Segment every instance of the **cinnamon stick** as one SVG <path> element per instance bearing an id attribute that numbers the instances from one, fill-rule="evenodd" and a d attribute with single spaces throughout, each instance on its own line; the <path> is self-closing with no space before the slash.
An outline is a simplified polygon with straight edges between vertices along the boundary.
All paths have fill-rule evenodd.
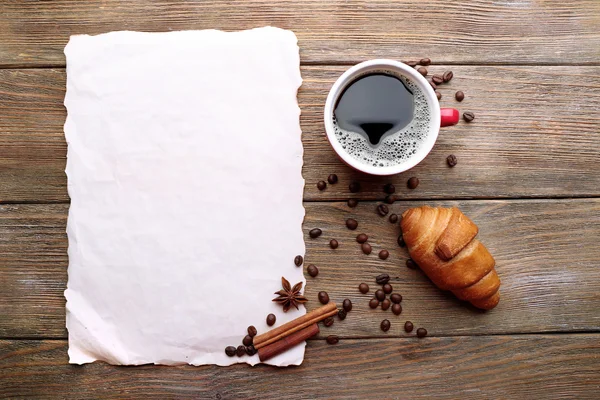
<path id="1" fill-rule="evenodd" d="M 335 303 L 328 303 L 328 304 L 318 308 L 298 318 L 258 336 L 254 337 L 254 346 L 257 350 L 274 342 L 292 334 L 311 325 L 319 322 L 330 316 L 337 314 L 337 307 Z"/>
<path id="2" fill-rule="evenodd" d="M 301 342 L 319 333 L 319 328 L 316 322 L 292 334 L 258 350 L 259 360 L 263 362 L 297 345 Z"/>

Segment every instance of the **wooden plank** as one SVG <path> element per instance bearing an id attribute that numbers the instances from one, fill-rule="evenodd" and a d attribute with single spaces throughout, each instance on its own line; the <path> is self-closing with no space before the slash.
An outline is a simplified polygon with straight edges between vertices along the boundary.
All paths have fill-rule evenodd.
<path id="1" fill-rule="evenodd" d="M 597 0 L 576 0 L 521 2 L 508 1 L 492 2 L 485 0 L 432 0 L 417 2 L 406 0 L 339 0 L 323 2 L 318 0 L 284 1 L 251 0 L 237 3 L 225 0 L 174 2 L 168 0 L 154 1 L 90 0 L 83 2 L 60 1 L 44 2 L 31 2 L 19 0 L 4 0 L 2 7 L 2 19 L 0 23 L 0 65 L 9 66 L 64 65 L 63 49 L 71 34 L 95 34 L 117 30 L 166 31 L 209 28 L 235 30 L 271 25 L 294 30 L 298 37 L 303 61 L 316 63 L 351 63 L 368 58 L 418 59 L 426 55 L 441 63 L 555 63 L 596 63 L 600 54 L 600 34 L 598 30 L 600 6 Z"/>
<path id="2" fill-rule="evenodd" d="M 307 182 L 305 200 L 345 200 L 349 197 L 348 183 L 355 178 L 363 182 L 363 191 L 354 197 L 365 199 L 383 199 L 382 185 L 387 182 L 395 182 L 399 196 L 413 199 L 436 198 L 562 197 L 600 196 L 600 164 L 597 159 L 600 149 L 600 120 L 596 111 L 600 106 L 600 67 L 452 67 L 456 77 L 448 85 L 442 87 L 442 105 L 476 112 L 476 120 L 470 124 L 463 123 L 443 130 L 434 149 L 424 162 L 408 172 L 389 178 L 376 178 L 360 175 L 339 161 L 324 136 L 322 109 L 329 88 L 345 67 L 311 66 L 302 68 L 304 83 L 299 95 L 305 153 L 303 174 Z M 68 201 L 64 171 L 66 148 L 62 131 L 65 117 L 63 102 L 65 82 L 64 70 L 0 70 L 0 202 L 43 202 Z M 341 182 L 319 193 L 316 182 L 327 177 L 331 173 L 337 173 Z M 422 182 L 417 190 L 409 191 L 405 186 L 409 176 L 418 176 Z M 453 170 L 447 167 L 445 159 L 451 153 L 457 155 L 459 164 Z M 454 90 L 464 90 L 467 97 L 461 104 L 452 99 Z M 430 67 L 432 72 L 443 72 L 448 66 Z"/>
<path id="3" fill-rule="evenodd" d="M 193 367 L 189 366 L 169 367 L 146 366 L 131 368 L 114 367 L 103 363 L 96 363 L 80 367 L 67 365 L 67 345 L 65 341 L 0 341 L 0 396 L 6 398 L 149 398 L 284 398 L 288 399 L 347 398 L 409 398 L 464 399 L 563 398 L 596 399 L 600 386 L 600 334 L 579 335 L 546 335 L 434 338 L 417 339 L 343 340 L 333 347 L 320 340 L 309 341 L 304 363 L 299 367 L 282 368 L 240 365 L 224 368 L 213 366 Z"/>
<path id="4" fill-rule="evenodd" d="M 307 251 L 304 266 L 313 263 L 321 269 L 318 278 L 308 278 L 306 294 L 309 299 L 308 309 L 318 307 L 317 293 L 324 289 L 337 304 L 349 297 L 355 306 L 345 321 L 338 321 L 330 328 L 322 328 L 321 337 L 334 333 L 346 337 L 374 337 L 407 336 L 402 327 L 406 319 L 426 328 L 435 336 L 541 332 L 600 331 L 600 314 L 597 307 L 600 296 L 600 247 L 596 244 L 600 233 L 600 199 L 576 200 L 453 201 L 428 203 L 433 205 L 458 206 L 477 223 L 480 229 L 479 237 L 495 257 L 502 284 L 500 306 L 489 312 L 480 312 L 458 301 L 451 295 L 435 288 L 421 272 L 408 269 L 404 266 L 408 254 L 395 243 L 399 228 L 375 214 L 376 203 L 362 203 L 353 211 L 342 203 L 306 203 L 305 232 L 317 226 L 325 232 L 317 240 L 306 237 Z M 65 338 L 63 292 L 66 286 L 67 246 L 65 228 L 68 205 L 5 205 L 0 207 L 0 314 L 11 318 L 0 318 L 0 337 Z M 368 302 L 373 295 L 361 295 L 356 288 L 360 282 L 367 282 L 374 288 L 374 277 L 381 273 L 390 273 L 395 290 L 403 295 L 403 313 L 398 317 L 387 311 L 369 309 Z M 354 239 L 359 232 L 368 233 L 374 252 L 369 256 L 363 255 Z M 390 208 L 396 213 L 425 202 L 397 202 Z M 343 223 L 349 215 L 359 220 L 359 229 L 350 232 Z M 385 317 L 392 322 L 392 329 L 386 334 L 378 326 Z M 382 249 L 388 249 L 391 255 L 386 261 L 378 260 L 377 253 Z M 339 241 L 339 249 L 329 249 L 328 242 L 332 237 Z"/>

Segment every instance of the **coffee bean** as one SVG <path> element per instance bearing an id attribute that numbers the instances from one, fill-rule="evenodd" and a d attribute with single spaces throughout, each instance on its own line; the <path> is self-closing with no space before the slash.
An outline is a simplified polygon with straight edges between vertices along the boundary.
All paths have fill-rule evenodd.
<path id="1" fill-rule="evenodd" d="M 311 238 L 315 238 L 319 237 L 322 234 L 322 230 L 318 228 L 315 228 L 309 231 L 309 235 Z"/>
<path id="2" fill-rule="evenodd" d="M 385 185 L 384 186 L 384 192 L 388 194 L 391 194 L 395 193 L 395 186 L 393 184 L 389 183 Z"/>
<path id="3" fill-rule="evenodd" d="M 377 300 L 382 301 L 386 298 L 385 293 L 382 289 L 378 289 L 375 293 L 375 298 L 376 296 Z"/>
<path id="4" fill-rule="evenodd" d="M 386 195 L 385 202 L 388 204 L 393 204 L 397 199 L 398 198 L 394 195 L 388 195 L 387 197 Z"/>
<path id="5" fill-rule="evenodd" d="M 236 355 L 239 357 L 241 357 L 246 354 L 246 347 L 242 345 L 241 345 L 237 347 L 236 351 Z"/>
<path id="6" fill-rule="evenodd" d="M 331 327 L 334 323 L 334 318 L 331 316 L 326 318 L 323 321 L 323 325 L 326 327 Z"/>
<path id="7" fill-rule="evenodd" d="M 385 319 L 381 322 L 380 326 L 381 330 L 385 332 L 386 332 L 390 329 L 391 325 L 390 321 L 386 319 Z"/>
<path id="8" fill-rule="evenodd" d="M 412 190 L 413 189 L 417 188 L 419 184 L 419 179 L 415 177 L 411 177 L 407 182 L 407 187 Z"/>
<path id="9" fill-rule="evenodd" d="M 346 312 L 350 312 L 352 309 L 352 304 L 351 300 L 347 299 L 346 298 L 343 302 L 343 308 Z M 367 290 L 368 292 L 368 288 L 367 286 Z M 362 293 L 362 290 L 361 291 Z"/>
<path id="10" fill-rule="evenodd" d="M 315 265 L 311 264 L 307 267 L 307 271 L 310 276 L 314 278 L 315 277 L 317 276 L 319 272 L 318 268 Z"/>
<path id="11" fill-rule="evenodd" d="M 463 92 L 461 91 L 457 91 L 455 94 L 455 99 L 460 102 L 462 102 L 464 100 L 465 96 Z"/>
<path id="12" fill-rule="evenodd" d="M 294 260 L 295 265 L 298 267 L 300 267 L 303 263 L 303 257 L 301 255 L 297 255 Z"/>
<path id="13" fill-rule="evenodd" d="M 399 218 L 397 214 L 391 214 L 389 218 L 389 222 L 395 224 L 398 222 Z"/>
<path id="14" fill-rule="evenodd" d="M 243 339 L 242 343 L 243 343 L 244 346 L 249 346 L 253 344 L 253 339 L 250 335 L 246 335 Z"/>
<path id="15" fill-rule="evenodd" d="M 424 58 L 420 60 L 419 63 L 421 65 L 427 66 L 430 65 L 431 61 L 431 59 L 429 58 Z"/>
<path id="16" fill-rule="evenodd" d="M 251 345 L 246 347 L 246 354 L 249 354 L 247 355 L 252 356 L 256 354 L 257 352 L 257 351 L 253 345 Z"/>
<path id="17" fill-rule="evenodd" d="M 374 298 L 370 300 L 369 305 L 370 308 L 373 309 L 377 308 L 379 305 L 379 300 L 378 300 L 375 298 Z"/>
<path id="18" fill-rule="evenodd" d="M 405 331 L 408 333 L 412 332 L 412 331 L 414 327 L 413 323 L 410 321 L 406 321 L 404 327 Z"/>
<path id="19" fill-rule="evenodd" d="M 435 93 L 438 100 L 441 100 L 442 96 L 442 94 L 438 91 L 436 89 Z"/>
<path id="20" fill-rule="evenodd" d="M 408 61 L 404 63 L 413 68 L 417 66 L 419 64 L 418 61 Z"/>
<path id="21" fill-rule="evenodd" d="M 322 191 L 325 190 L 327 185 L 325 181 L 319 181 L 317 184 L 317 186 L 318 190 Z"/>
<path id="22" fill-rule="evenodd" d="M 437 90 L 437 86 L 433 81 L 432 79 L 428 79 L 428 82 L 433 89 L 436 90 Z"/>
<path id="23" fill-rule="evenodd" d="M 405 247 L 406 245 L 403 239 L 403 237 L 401 233 L 398 237 L 397 242 L 400 247 Z"/>
<path id="24" fill-rule="evenodd" d="M 364 283 L 361 283 L 359 286 L 359 291 L 363 294 L 364 294 L 368 293 L 369 289 L 369 288 L 368 284 Z"/>
<path id="25" fill-rule="evenodd" d="M 379 252 L 379 257 L 381 260 L 385 260 L 389 257 L 389 253 L 388 251 L 384 249 Z"/>
<path id="26" fill-rule="evenodd" d="M 393 289 L 392 285 L 390 285 L 389 283 L 385 283 L 382 288 L 385 294 L 389 294 L 392 293 Z"/>
<path id="27" fill-rule="evenodd" d="M 338 176 L 335 174 L 330 174 L 327 179 L 330 184 L 336 184 L 338 181 Z"/>
<path id="28" fill-rule="evenodd" d="M 426 336 L 427 336 L 427 330 L 424 328 L 418 328 L 416 332 L 417 333 L 417 337 L 422 338 Z"/>
<path id="29" fill-rule="evenodd" d="M 377 284 L 382 285 L 384 285 L 388 283 L 390 279 L 390 278 L 388 274 L 383 273 L 383 274 L 378 275 L 375 280 Z"/>
<path id="30" fill-rule="evenodd" d="M 396 315 L 400 315 L 402 311 L 402 306 L 399 304 L 393 304 L 392 307 L 392 312 Z"/>
<path id="31" fill-rule="evenodd" d="M 383 311 L 385 311 L 390 308 L 391 303 L 392 302 L 388 299 L 384 299 L 381 304 L 381 307 Z"/>
<path id="32" fill-rule="evenodd" d="M 402 301 L 402 297 L 401 295 L 397 293 L 392 293 L 394 294 L 391 294 L 390 298 L 393 303 L 398 304 Z"/>
<path id="33" fill-rule="evenodd" d="M 349 189 L 351 193 L 355 193 L 359 192 L 361 187 L 359 182 L 354 181 L 349 184 Z"/>
<path id="34" fill-rule="evenodd" d="M 355 219 L 349 218 L 346 221 L 346 225 L 348 229 L 353 230 L 354 230 L 358 227 L 358 223 Z"/>
<path id="35" fill-rule="evenodd" d="M 426 75 L 427 77 L 428 72 L 427 68 L 423 67 L 419 67 L 417 70 L 421 75 L 425 77 Z"/>
<path id="36" fill-rule="evenodd" d="M 389 213 L 389 209 L 387 205 L 385 204 L 379 204 L 377 207 L 377 212 L 380 216 L 384 216 L 388 214 Z"/>
<path id="37" fill-rule="evenodd" d="M 417 264 L 411 259 L 408 259 L 406 262 L 406 266 L 410 269 L 417 269 L 419 268 Z"/>
<path id="38" fill-rule="evenodd" d="M 272 326 L 274 325 L 276 321 L 276 317 L 273 313 L 269 314 L 268 315 L 266 318 L 266 322 L 268 326 Z"/>
<path id="39" fill-rule="evenodd" d="M 331 345 L 334 345 L 338 343 L 339 341 L 339 340 L 338 336 L 334 335 L 331 335 L 326 338 L 326 342 Z"/>
<path id="40" fill-rule="evenodd" d="M 253 326 L 252 325 L 247 328 L 248 335 L 251 337 L 253 337 L 257 335 L 257 329 Z"/>
<path id="41" fill-rule="evenodd" d="M 344 320 L 346 318 L 347 314 L 347 313 L 343 308 L 338 310 L 338 317 L 340 320 Z"/>
<path id="42" fill-rule="evenodd" d="M 347 202 L 348 207 L 353 208 L 355 208 L 358 204 L 358 200 L 354 199 L 349 199 Z"/>
<path id="43" fill-rule="evenodd" d="M 366 234 L 362 233 L 358 235 L 357 234 L 356 241 L 359 243 L 364 243 L 368 240 L 368 236 Z"/>
<path id="44" fill-rule="evenodd" d="M 232 346 L 228 346 L 225 348 L 225 352 L 227 356 L 232 357 L 235 355 L 236 355 L 236 347 Z"/>
<path id="45" fill-rule="evenodd" d="M 321 290 L 318 294 L 318 300 L 323 304 L 327 304 L 329 301 L 329 297 L 327 293 L 328 292 L 322 291 Z"/>
<path id="46" fill-rule="evenodd" d="M 441 84 L 445 81 L 443 81 L 443 76 L 438 74 L 434 74 L 431 79 L 432 79 L 433 83 L 435 83 L 437 85 Z"/>
<path id="47" fill-rule="evenodd" d="M 363 243 L 361 246 L 361 248 L 364 254 L 368 255 L 371 254 L 372 250 L 372 249 L 371 245 L 367 243 Z"/>
<path id="48" fill-rule="evenodd" d="M 457 165 L 457 157 L 454 155 L 449 155 L 447 158 L 447 163 L 449 167 L 455 167 L 453 166 Z"/>
<path id="49" fill-rule="evenodd" d="M 335 239 L 331 239 L 330 242 L 330 248 L 333 249 L 337 249 L 339 245 L 338 241 Z"/>
<path id="50" fill-rule="evenodd" d="M 473 112 L 468 112 L 470 111 L 463 113 L 463 118 L 466 122 L 470 122 L 474 120 L 475 116 Z"/>
<path id="51" fill-rule="evenodd" d="M 453 77 L 453 72 L 451 71 L 445 71 L 443 75 L 443 81 L 446 83 L 450 81 Z"/>

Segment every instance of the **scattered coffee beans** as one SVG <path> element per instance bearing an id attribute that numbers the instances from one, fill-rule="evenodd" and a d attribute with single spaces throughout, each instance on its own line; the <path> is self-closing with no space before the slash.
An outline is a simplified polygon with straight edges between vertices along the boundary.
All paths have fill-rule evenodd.
<path id="1" fill-rule="evenodd" d="M 327 179 L 330 184 L 336 184 L 338 181 L 338 176 L 335 174 L 330 174 Z"/>
<path id="2" fill-rule="evenodd" d="M 355 193 L 359 192 L 361 187 L 359 182 L 354 181 L 349 184 L 349 189 L 351 193 Z"/>
<path id="3" fill-rule="evenodd" d="M 390 279 L 390 278 L 388 274 L 383 273 L 383 274 L 378 275 L 375 280 L 377 284 L 382 285 L 384 285 L 388 283 Z"/>
<path id="4" fill-rule="evenodd" d="M 454 155 L 449 155 L 447 158 L 447 163 L 449 167 L 453 167 L 457 165 L 457 157 Z"/>
<path id="5" fill-rule="evenodd" d="M 408 61 L 404 63 L 413 68 L 417 66 L 420 63 L 417 61 Z"/>
<path id="6" fill-rule="evenodd" d="M 389 218 L 389 222 L 394 224 L 398 222 L 399 218 L 397 214 L 391 214 Z"/>
<path id="7" fill-rule="evenodd" d="M 311 264 L 307 267 L 307 271 L 310 276 L 314 278 L 315 277 L 317 276 L 319 272 L 318 268 L 315 265 Z"/>
<path id="8" fill-rule="evenodd" d="M 402 297 L 401 295 L 397 293 L 392 293 L 394 294 L 391 294 L 390 298 L 393 303 L 398 304 L 402 301 Z"/>
<path id="9" fill-rule="evenodd" d="M 441 100 L 442 96 L 442 95 L 439 91 L 435 90 L 435 93 L 438 100 Z"/>
<path id="10" fill-rule="evenodd" d="M 391 301 L 388 299 L 384 299 L 381 304 L 381 307 L 383 311 L 386 311 L 391 305 Z"/>
<path id="11" fill-rule="evenodd" d="M 385 283 L 382 288 L 385 294 L 389 294 L 392 293 L 393 289 L 392 285 L 390 285 L 389 283 Z"/>
<path id="12" fill-rule="evenodd" d="M 325 190 L 327 185 L 325 181 L 319 181 L 317 184 L 317 186 L 318 190 L 322 191 Z"/>
<path id="13" fill-rule="evenodd" d="M 346 225 L 348 229 L 353 230 L 354 230 L 358 227 L 358 223 L 355 219 L 349 218 L 346 221 Z"/>
<path id="14" fill-rule="evenodd" d="M 443 76 L 438 74 L 434 74 L 431 79 L 437 85 L 441 84 L 445 81 L 443 81 Z"/>
<path id="15" fill-rule="evenodd" d="M 253 337 L 257 335 L 257 329 L 253 326 L 252 325 L 247 328 L 248 335 L 251 337 Z"/>
<path id="16" fill-rule="evenodd" d="M 368 243 L 363 243 L 361 246 L 361 248 L 364 254 L 368 255 L 371 254 L 372 250 L 372 248 L 370 244 Z"/>
<path id="17" fill-rule="evenodd" d="M 303 257 L 301 255 L 297 255 L 294 260 L 295 265 L 298 267 L 300 267 L 303 263 Z"/>
<path id="18" fill-rule="evenodd" d="M 418 265 L 411 259 L 408 259 L 406 262 L 406 266 L 411 269 L 418 269 Z"/>
<path id="19" fill-rule="evenodd" d="M 331 239 L 329 244 L 331 249 L 337 249 L 339 245 L 338 241 L 335 239 Z"/>
<path id="20" fill-rule="evenodd" d="M 343 308 L 338 310 L 338 317 L 340 320 L 344 320 L 346 318 L 347 314 L 347 313 Z"/>
<path id="21" fill-rule="evenodd" d="M 352 304 L 351 300 L 347 299 L 346 298 L 343 302 L 343 308 L 346 312 L 350 312 L 352 309 Z M 368 292 L 368 287 L 367 290 Z"/>
<path id="22" fill-rule="evenodd" d="M 420 60 L 419 63 L 421 65 L 427 66 L 430 65 L 431 61 L 431 59 L 429 58 L 424 58 Z"/>
<path id="23" fill-rule="evenodd" d="M 276 321 L 276 317 L 273 313 L 269 314 L 268 315 L 266 318 L 266 322 L 268 326 L 272 326 L 274 325 Z"/>
<path id="24" fill-rule="evenodd" d="M 309 231 L 309 235 L 311 238 L 315 238 L 319 237 L 322 234 L 322 230 L 318 228 L 315 228 Z"/>
<path id="25" fill-rule="evenodd" d="M 451 71 L 445 71 L 443 75 L 443 82 L 447 83 L 448 82 L 453 78 L 453 72 Z"/>
<path id="26" fill-rule="evenodd" d="M 412 332 L 414 327 L 413 323 L 410 321 L 406 321 L 404 327 L 405 331 L 408 333 Z"/>
<path id="27" fill-rule="evenodd" d="M 397 199 L 398 198 L 394 195 L 388 195 L 387 197 L 386 195 L 385 202 L 388 204 L 393 204 Z"/>
<path id="28" fill-rule="evenodd" d="M 348 207 L 353 208 L 355 208 L 358 204 L 358 200 L 354 199 L 349 199 L 347 202 Z"/>
<path id="29" fill-rule="evenodd" d="M 426 77 L 428 73 L 428 72 L 427 68 L 423 67 L 419 67 L 417 70 L 422 76 Z"/>
<path id="30" fill-rule="evenodd" d="M 243 343 L 244 346 L 249 346 L 253 344 L 253 339 L 250 335 L 246 335 L 243 339 L 242 343 Z"/>
<path id="31" fill-rule="evenodd" d="M 391 325 L 390 321 L 386 319 L 385 319 L 381 322 L 380 326 L 381 330 L 385 332 L 386 332 L 390 329 Z"/>
<path id="32" fill-rule="evenodd" d="M 225 348 L 225 352 L 227 356 L 232 357 L 235 355 L 236 355 L 236 347 L 232 346 L 228 346 Z"/>
<path id="33" fill-rule="evenodd" d="M 437 90 L 437 86 L 433 81 L 432 79 L 428 79 L 428 82 L 433 89 L 436 90 Z"/>
<path id="34" fill-rule="evenodd" d="M 376 296 L 377 300 L 382 301 L 386 298 L 385 293 L 382 289 L 378 289 L 375 293 L 375 298 Z"/>
<path id="35" fill-rule="evenodd" d="M 323 325 L 326 327 L 331 327 L 334 323 L 334 318 L 331 316 L 326 318 L 323 321 Z"/>
<path id="36" fill-rule="evenodd" d="M 368 236 L 366 234 L 362 233 L 358 235 L 357 234 L 356 241 L 359 243 L 364 243 L 368 240 Z"/>
<path id="37" fill-rule="evenodd" d="M 379 204 L 377 207 L 377 212 L 380 216 L 384 216 L 388 214 L 389 213 L 389 209 L 387 205 L 385 204 Z"/>
<path id="38" fill-rule="evenodd" d="M 416 332 L 417 333 L 417 337 L 422 338 L 426 336 L 427 336 L 427 330 L 424 328 L 418 328 Z"/>
<path id="39" fill-rule="evenodd" d="M 465 96 L 463 92 L 461 91 L 457 91 L 455 94 L 455 99 L 460 102 L 462 102 L 464 100 Z"/>
<path id="40" fill-rule="evenodd" d="M 418 187 L 419 183 L 419 179 L 415 177 L 411 177 L 407 182 L 407 187 L 412 190 Z"/>
<path id="41" fill-rule="evenodd" d="M 401 233 L 398 237 L 397 242 L 400 247 L 405 247 L 406 245 L 403 239 L 403 237 Z"/>
<path id="42" fill-rule="evenodd" d="M 328 292 L 322 291 L 318 293 L 318 299 L 320 303 L 325 305 L 326 304 L 329 302 L 329 297 L 327 293 Z"/>
<path id="43" fill-rule="evenodd" d="M 236 355 L 239 357 L 241 357 L 246 354 L 246 347 L 243 345 L 241 345 L 237 347 L 236 351 Z"/>
<path id="44" fill-rule="evenodd" d="M 384 249 L 379 252 L 379 257 L 381 260 L 385 260 L 389 257 L 389 253 L 388 251 Z"/>
<path id="45" fill-rule="evenodd" d="M 326 342 L 331 345 L 334 345 L 338 343 L 339 341 L 339 340 L 338 336 L 334 335 L 331 335 L 326 338 Z"/>
<path id="46" fill-rule="evenodd" d="M 473 112 L 464 112 L 463 114 L 463 118 L 466 122 L 470 122 L 474 120 L 475 116 Z"/>
<path id="47" fill-rule="evenodd" d="M 393 184 L 389 183 L 384 186 L 384 192 L 388 194 L 392 194 L 395 193 L 395 186 Z"/>
<path id="48" fill-rule="evenodd" d="M 247 355 L 252 356 L 256 354 L 257 352 L 257 351 L 253 345 L 251 345 L 246 347 L 246 354 L 249 354 Z"/>
<path id="49" fill-rule="evenodd" d="M 368 293 L 369 289 L 369 288 L 368 284 L 364 283 L 361 283 L 359 286 L 359 291 L 363 294 L 364 294 Z"/>
<path id="50" fill-rule="evenodd" d="M 374 298 L 370 300 L 369 305 L 370 308 L 373 309 L 377 308 L 379 305 L 379 300 L 378 300 L 375 298 Z"/>
<path id="51" fill-rule="evenodd" d="M 399 304 L 393 304 L 392 307 L 392 312 L 396 315 L 400 315 L 402 311 L 402 306 Z"/>

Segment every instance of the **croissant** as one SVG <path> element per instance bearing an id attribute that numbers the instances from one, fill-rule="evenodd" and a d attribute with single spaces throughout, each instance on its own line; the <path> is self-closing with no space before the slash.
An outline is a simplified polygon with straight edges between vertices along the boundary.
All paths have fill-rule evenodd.
<path id="1" fill-rule="evenodd" d="M 495 270 L 495 261 L 484 245 L 475 238 L 478 232 L 477 226 L 457 208 L 434 208 L 427 206 L 410 209 L 403 213 L 401 222 L 402 236 L 408 248 L 410 256 L 433 282 L 437 286 L 443 290 L 450 290 L 460 299 L 471 302 L 475 307 L 487 310 L 495 307 L 499 301 L 500 280 Z"/>

